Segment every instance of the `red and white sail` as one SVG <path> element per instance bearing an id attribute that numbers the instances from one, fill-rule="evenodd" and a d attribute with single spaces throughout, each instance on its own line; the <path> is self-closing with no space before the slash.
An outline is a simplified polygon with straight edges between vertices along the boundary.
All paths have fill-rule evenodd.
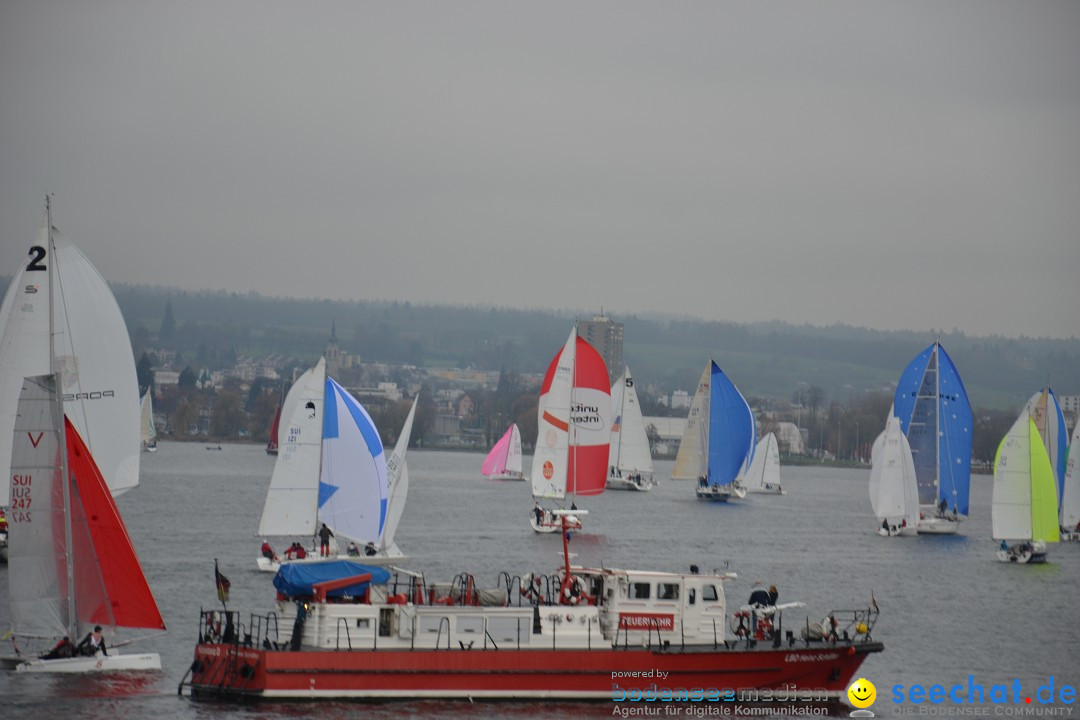
<path id="1" fill-rule="evenodd" d="M 549 365 L 541 390 L 538 411 L 538 434 L 532 469 L 533 496 L 537 498 L 562 499 L 567 495 L 596 495 L 603 492 L 607 476 L 611 426 L 611 408 L 608 372 L 602 357 L 590 344 L 578 336 L 575 327 L 564 346 Z"/>
<path id="2" fill-rule="evenodd" d="M 113 497 L 85 442 L 67 417 L 61 425 L 55 375 L 26 378 L 19 401 L 12 453 L 12 504 L 9 553 L 9 576 L 19 580 L 9 584 L 13 630 L 19 636 L 44 638 L 79 637 L 98 624 L 108 629 L 113 637 L 119 628 L 164 631 L 165 626 Z"/>

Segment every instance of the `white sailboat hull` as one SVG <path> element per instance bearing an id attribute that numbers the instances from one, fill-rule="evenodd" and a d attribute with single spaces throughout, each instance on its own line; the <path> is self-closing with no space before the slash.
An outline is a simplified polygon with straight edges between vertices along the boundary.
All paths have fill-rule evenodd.
<path id="1" fill-rule="evenodd" d="M 996 553 L 997 561 L 1005 563 L 1028 564 L 1045 563 L 1047 558 L 1047 543 L 1040 541 L 1029 543 L 1022 543 L 1011 546 L 1006 550 L 999 549 Z"/>
<path id="2" fill-rule="evenodd" d="M 779 486 L 774 487 L 767 483 L 765 486 L 758 488 L 748 488 L 749 493 L 761 494 L 784 495 L 788 494 Z"/>
<path id="3" fill-rule="evenodd" d="M 486 476 L 489 479 L 503 481 L 525 481 L 526 478 L 523 472 L 514 472 L 508 471 L 503 473 Z"/>
<path id="4" fill-rule="evenodd" d="M 161 670 L 160 656 L 156 652 L 130 655 L 117 654 L 67 658 L 47 659 L 37 659 L 20 663 L 15 668 L 17 672 L 50 673 L 73 673 L 146 671 Z"/>
<path id="5" fill-rule="evenodd" d="M 960 522 L 959 517 L 954 517 L 946 516 L 944 517 L 921 517 L 918 523 L 917 530 L 918 534 L 935 535 L 950 535 L 958 533 Z"/>
<path id="6" fill-rule="evenodd" d="M 734 496 L 730 486 L 710 486 L 708 487 L 698 487 L 696 490 L 696 496 L 700 499 L 722 502 L 727 502 Z"/>
<path id="7" fill-rule="evenodd" d="M 613 490 L 622 490 L 644 492 L 650 491 L 655 485 L 654 479 L 650 476 L 638 476 L 633 480 L 625 476 L 613 476 L 609 475 L 606 482 L 606 489 Z"/>
<path id="8" fill-rule="evenodd" d="M 364 555 L 334 555 L 322 557 L 314 553 L 302 559 L 282 560 L 274 560 L 261 556 L 257 558 L 257 567 L 259 571 L 277 573 L 283 565 L 305 565 L 344 560 L 377 566 L 408 561 L 409 557 L 402 554 L 395 555 L 383 554 L 378 554 L 370 556 Z"/>
<path id="9" fill-rule="evenodd" d="M 560 517 L 546 513 L 543 521 L 538 521 L 535 512 L 530 511 L 529 516 L 529 521 L 534 532 L 545 534 L 554 533 L 561 531 L 562 526 Z M 582 523 L 580 517 L 576 516 L 567 516 L 567 524 L 570 530 L 580 531 L 582 528 Z"/>

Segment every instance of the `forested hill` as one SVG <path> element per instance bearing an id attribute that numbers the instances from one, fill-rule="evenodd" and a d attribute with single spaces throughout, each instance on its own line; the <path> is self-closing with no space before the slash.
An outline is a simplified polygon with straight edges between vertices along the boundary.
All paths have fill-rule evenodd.
<path id="1" fill-rule="evenodd" d="M 955 331 L 887 332 L 847 326 L 797 326 L 779 322 L 747 324 L 621 314 L 617 308 L 604 308 L 609 316 L 625 325 L 625 357 L 640 385 L 666 392 L 681 389 L 692 392 L 710 355 L 747 395 L 787 402 L 799 391 L 818 386 L 827 398 L 845 403 L 864 391 L 883 389 L 895 382 L 906 363 L 937 336 L 958 366 L 975 407 L 1013 408 L 1049 381 L 1059 395 L 1080 394 L 1080 339 L 969 337 Z M 574 320 L 591 317 L 595 311 L 562 311 L 370 301 L 352 302 L 276 298 L 224 292 L 189 292 L 168 288 L 118 284 L 113 287 L 136 348 L 150 348 L 166 342 L 194 360 L 196 348 L 209 366 L 238 355 L 281 355 L 309 361 L 325 348 L 333 322 L 341 349 L 371 361 L 513 370 L 522 373 L 541 373 L 565 339 Z M 170 339 L 159 337 L 168 302 L 175 321 Z M 5 288 L 10 278 L 0 280 Z"/>

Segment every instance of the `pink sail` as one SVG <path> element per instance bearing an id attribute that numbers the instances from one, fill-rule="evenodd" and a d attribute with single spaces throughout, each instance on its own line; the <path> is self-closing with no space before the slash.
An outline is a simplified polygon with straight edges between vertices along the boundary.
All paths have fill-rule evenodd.
<path id="1" fill-rule="evenodd" d="M 516 425 L 512 425 L 496 443 L 485 459 L 482 466 L 482 474 L 485 476 L 497 475 L 506 472 L 507 466 L 507 459 L 510 451 L 511 441 L 513 435 L 516 429 Z"/>

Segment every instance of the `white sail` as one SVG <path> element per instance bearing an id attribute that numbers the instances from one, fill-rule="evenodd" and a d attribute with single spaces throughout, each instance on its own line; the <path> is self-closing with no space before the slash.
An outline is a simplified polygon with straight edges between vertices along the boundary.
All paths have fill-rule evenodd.
<path id="1" fill-rule="evenodd" d="M 993 539 L 1032 540 L 1032 516 L 1030 422 L 1029 411 L 1025 408 L 1000 444 L 995 461 L 992 508 L 992 535 Z"/>
<path id="2" fill-rule="evenodd" d="M 142 397 L 140 401 L 141 417 L 140 423 L 141 433 L 141 439 L 144 446 L 151 445 L 156 439 L 157 434 L 153 418 L 152 397 L 152 390 L 148 389 Z"/>
<path id="3" fill-rule="evenodd" d="M 1061 509 L 1061 526 L 1070 531 L 1075 531 L 1080 520 L 1080 466 L 1080 423 L 1079 421 L 1074 429 L 1068 452 Z"/>
<path id="4" fill-rule="evenodd" d="M 612 406 L 615 416 L 612 428 L 609 458 L 609 465 L 625 473 L 641 473 L 652 476 L 654 470 L 647 432 L 631 373 L 626 365 L 621 378 L 611 387 Z"/>
<path id="5" fill-rule="evenodd" d="M 39 255 L 49 244 L 46 220 L 42 226 L 34 246 L 9 286 L 0 310 L 0 467 L 6 472 L 12 461 L 12 433 L 15 425 L 18 402 L 25 377 L 48 374 L 51 370 L 50 349 L 50 274 L 44 259 L 46 255 Z M 0 482 L 0 506 L 8 506 L 10 478 L 6 477 Z"/>
<path id="6" fill-rule="evenodd" d="M 52 378 L 25 378 L 25 386 L 16 402 L 18 412 L 11 436 L 12 518 L 9 545 L 9 593 L 12 628 L 19 637 L 56 638 L 67 635 L 70 623 L 66 565 L 55 550 L 67 547 L 63 494 L 56 491 L 61 488 L 61 427 Z"/>
<path id="7" fill-rule="evenodd" d="M 511 434 L 510 441 L 505 463 L 505 469 L 507 473 L 521 473 L 523 469 L 523 455 L 520 431 L 516 423 L 511 423 Z"/>
<path id="8" fill-rule="evenodd" d="M 317 531 L 315 510 L 318 506 L 325 382 L 325 361 L 321 358 L 314 368 L 308 370 L 293 384 L 285 398 L 279 436 L 279 450 L 258 531 L 259 535 L 290 536 L 311 536 Z"/>
<path id="9" fill-rule="evenodd" d="M 391 456 L 387 461 L 388 488 L 388 506 L 386 520 L 379 547 L 392 557 L 402 554 L 393 540 L 403 512 L 408 492 L 409 478 L 406 457 L 419 396 L 416 395 Z"/>
<path id="10" fill-rule="evenodd" d="M 677 455 L 672 479 L 690 479 L 695 480 L 707 474 L 707 458 L 709 426 L 711 362 L 706 367 L 699 381 L 695 395 L 692 401 L 683 435 Z"/>
<path id="11" fill-rule="evenodd" d="M 749 491 L 778 491 L 780 487 L 780 463 L 777 439 L 773 433 L 769 433 L 759 441 L 750 466 L 745 475 L 743 482 Z"/>
<path id="12" fill-rule="evenodd" d="M 576 327 L 571 333 L 559 356 L 549 390 L 540 396 L 538 407 L 538 436 L 531 471 L 532 494 L 536 498 L 554 499 L 559 500 L 565 498 L 567 485 L 570 411 L 576 351 Z"/>
<path id="13" fill-rule="evenodd" d="M 872 466 L 869 485 L 871 503 L 878 520 L 888 520 L 893 525 L 910 527 L 913 531 L 917 526 L 919 509 L 918 491 L 914 463 L 909 443 L 902 431 L 899 419 L 890 415 L 885 429 L 874 442 L 872 450 Z"/>
<path id="14" fill-rule="evenodd" d="M 51 215 L 47 207 L 42 228 L 25 261 L 10 286 L 0 311 L 0 439 L 0 467 L 9 467 L 11 458 L 10 433 L 14 425 L 14 413 L 24 377 L 59 372 L 67 414 L 94 456 L 113 496 L 137 486 L 139 476 L 140 418 L 138 388 L 127 329 L 115 299 L 104 280 L 79 249 L 62 237 L 51 223 Z M 7 481 L 0 495 L 0 504 L 6 504 Z M 127 348 L 129 352 L 117 352 L 117 348 Z"/>

